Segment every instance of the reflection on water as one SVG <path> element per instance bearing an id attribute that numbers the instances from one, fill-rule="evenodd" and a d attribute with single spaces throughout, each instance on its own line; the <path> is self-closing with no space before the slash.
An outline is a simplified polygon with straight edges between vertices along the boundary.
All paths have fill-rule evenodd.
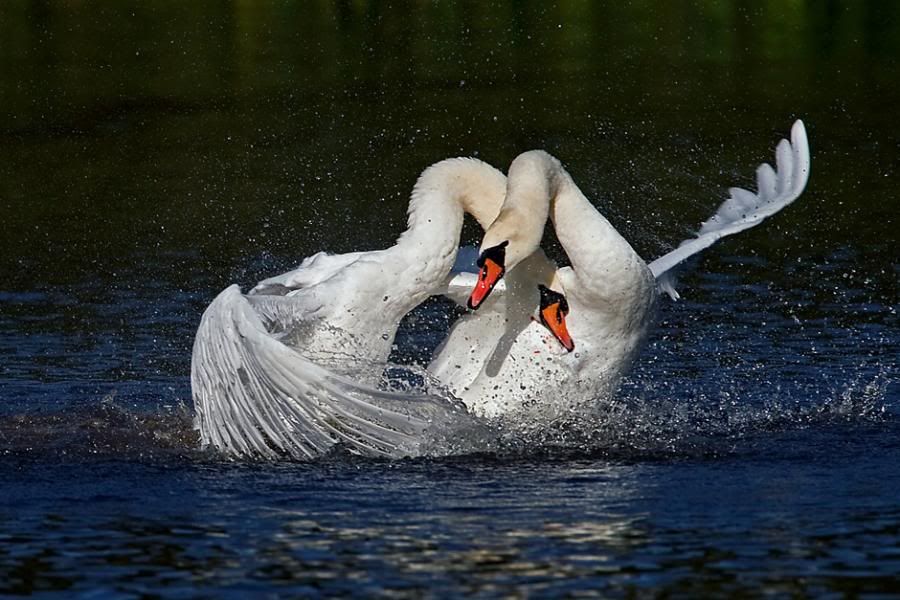
<path id="1" fill-rule="evenodd" d="M 593 460 L 422 462 L 338 462 L 260 469 L 214 464 L 187 466 L 114 461 L 93 463 L 63 489 L 48 487 L 36 497 L 24 480 L 60 477 L 67 466 L 34 465 L 20 470 L 6 486 L 14 502 L 24 490 L 42 505 L 55 500 L 61 510 L 47 513 L 30 505 L 19 506 L 14 520 L 4 511 L 0 548 L 1 592 L 14 593 L 56 589 L 78 594 L 97 589 L 131 595 L 163 590 L 171 597 L 205 588 L 226 593 L 273 592 L 362 595 L 386 593 L 413 598 L 427 592 L 564 594 L 587 589 L 629 593 L 672 592 L 691 594 L 758 592 L 781 593 L 896 592 L 898 510 L 886 504 L 885 494 L 898 483 L 895 469 L 884 479 L 872 479 L 867 471 L 846 471 L 846 480 L 827 489 L 832 501 L 822 502 L 820 470 L 848 468 L 865 452 L 866 443 L 845 450 L 845 456 L 815 459 L 790 450 L 791 438 L 777 440 L 788 449 L 779 461 L 686 461 L 634 464 Z M 131 480 L 153 491 L 153 514 L 146 514 L 147 495 L 117 486 Z M 878 444 L 897 434 L 895 426 L 890 432 L 859 431 Z"/>
<path id="2" fill-rule="evenodd" d="M 58 591 L 62 596 L 449 595 L 831 595 L 898 594 L 900 528 L 898 468 L 897 175 L 900 164 L 895 109 L 900 102 L 900 4 L 860 0 L 775 3 L 703 0 L 686 3 L 620 2 L 236 2 L 148 3 L 6 0 L 0 8 L 0 348 L 0 594 Z M 523 149 L 544 148 L 561 157 L 586 193 L 645 257 L 654 259 L 690 233 L 726 195 L 723 186 L 743 181 L 797 116 L 808 124 L 814 166 L 807 194 L 776 219 L 709 252 L 681 277 L 682 303 L 663 303 L 659 326 L 621 394 L 595 421 L 563 423 L 521 438 L 484 437 L 480 454 L 438 460 L 366 461 L 339 452 L 316 464 L 230 463 L 197 450 L 188 398 L 190 347 L 201 311 L 227 283 L 252 284 L 319 250 L 344 251 L 385 247 L 404 229 L 407 196 L 419 170 L 447 156 L 476 155 L 502 168 Z M 393 361 L 420 364 L 440 340 L 455 313 L 434 301 L 403 322 Z"/>

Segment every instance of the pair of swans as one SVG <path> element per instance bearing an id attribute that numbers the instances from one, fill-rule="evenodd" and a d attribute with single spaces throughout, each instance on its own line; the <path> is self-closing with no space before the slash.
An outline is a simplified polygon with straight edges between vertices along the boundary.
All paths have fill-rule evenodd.
<path id="1" fill-rule="evenodd" d="M 757 171 L 757 193 L 732 188 L 730 197 L 694 237 L 648 266 L 586 198 L 557 159 L 542 151 L 526 152 L 511 163 L 508 177 L 477 159 L 448 159 L 430 167 L 421 174 L 411 194 L 408 227 L 394 246 L 385 250 L 309 257 L 295 270 L 260 282 L 247 296 L 231 285 L 212 302 L 201 319 L 192 355 L 192 388 L 202 442 L 230 454 L 310 458 L 328 451 L 338 442 L 359 453 L 394 456 L 418 453 L 426 433 L 472 414 L 488 417 L 523 415 L 540 420 L 555 418 L 612 390 L 639 349 L 651 323 L 658 288 L 676 296 L 669 277 L 673 268 L 720 238 L 750 228 L 796 199 L 805 187 L 809 171 L 809 152 L 803 124 L 796 122 L 789 142 L 782 140 L 776 150 L 776 170 L 764 164 Z M 479 309 L 457 321 L 427 370 L 464 405 L 445 397 L 417 397 L 380 390 L 372 384 L 380 378 L 401 318 L 429 296 L 440 292 Z M 472 215 L 485 230 L 480 259 L 481 272 L 450 275 L 456 257 L 464 212 Z M 572 266 L 557 269 L 539 250 L 546 219 L 551 219 Z"/>
<path id="2" fill-rule="evenodd" d="M 428 369 L 476 414 L 488 417 L 515 415 L 516 420 L 546 422 L 558 418 L 578 405 L 606 395 L 629 365 L 649 329 L 656 300 L 656 285 L 653 273 L 631 246 L 591 204 L 556 158 L 542 151 L 531 151 L 517 157 L 510 166 L 506 196 L 500 215 L 485 233 L 480 255 L 481 270 L 467 305 L 479 311 L 462 318 L 451 331 Z M 545 258 L 539 247 L 547 214 L 572 266 L 559 269 Z M 504 271 L 505 293 L 495 307 L 479 305 L 493 300 L 492 288 Z"/>

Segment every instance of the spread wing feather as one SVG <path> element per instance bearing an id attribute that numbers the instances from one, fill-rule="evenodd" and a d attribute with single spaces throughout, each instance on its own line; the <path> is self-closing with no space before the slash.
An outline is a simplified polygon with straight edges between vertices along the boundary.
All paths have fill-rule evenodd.
<path id="1" fill-rule="evenodd" d="M 313 363 L 271 335 L 263 321 L 268 319 L 270 327 L 295 322 L 299 317 L 291 314 L 286 297 L 254 306 L 234 285 L 222 292 L 208 307 L 201 320 L 192 355 L 192 387 L 197 415 L 196 422 L 204 447 L 211 446 L 231 455 L 272 458 L 285 455 L 307 460 L 327 452 L 338 443 L 357 454 L 396 457 L 418 454 L 427 430 L 438 422 L 454 418 L 463 408 L 442 398 L 401 394 L 362 386 Z"/>
<path id="2" fill-rule="evenodd" d="M 343 254 L 329 254 L 325 252 L 319 252 L 304 259 L 296 269 L 284 273 L 261 281 L 251 290 L 250 294 L 285 294 L 291 291 L 310 287 L 327 280 L 356 262 L 370 252 L 354 252 Z"/>
<path id="3" fill-rule="evenodd" d="M 661 289 L 677 300 L 678 295 L 673 286 L 672 273 L 673 268 L 722 238 L 753 227 L 790 204 L 800 196 L 806 185 L 810 171 L 810 156 L 807 138 L 803 122 L 799 120 L 794 123 L 791 133 L 791 141 L 781 140 L 776 149 L 776 169 L 764 163 L 757 170 L 757 193 L 735 187 L 729 190 L 730 196 L 710 219 L 703 223 L 696 237 L 684 241 L 674 250 L 655 260 L 648 265 L 656 278 Z"/>

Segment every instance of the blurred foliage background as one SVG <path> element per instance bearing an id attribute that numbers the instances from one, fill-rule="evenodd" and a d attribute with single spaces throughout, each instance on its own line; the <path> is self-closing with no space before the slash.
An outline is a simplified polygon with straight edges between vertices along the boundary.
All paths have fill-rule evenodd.
<path id="1" fill-rule="evenodd" d="M 668 250 L 710 214 L 732 184 L 752 185 L 753 171 L 797 117 L 807 121 L 813 150 L 813 173 L 808 196 L 774 225 L 735 242 L 735 253 L 754 253 L 756 248 L 815 264 L 848 246 L 883 285 L 896 292 L 896 177 L 900 153 L 896 124 L 900 93 L 900 3 L 859 0 L 528 1 L 368 2 L 209 0 L 126 3 L 109 0 L 6 0 L 0 4 L 0 251 L 5 257 L 4 286 L 29 289 L 92 277 L 107 283 L 149 270 L 187 288 L 203 272 L 212 291 L 235 278 L 245 284 L 319 249 L 342 251 L 388 245 L 405 226 L 406 198 L 419 171 L 447 156 L 476 155 L 503 169 L 518 152 L 539 146 L 561 157 L 585 191 L 648 259 Z"/>

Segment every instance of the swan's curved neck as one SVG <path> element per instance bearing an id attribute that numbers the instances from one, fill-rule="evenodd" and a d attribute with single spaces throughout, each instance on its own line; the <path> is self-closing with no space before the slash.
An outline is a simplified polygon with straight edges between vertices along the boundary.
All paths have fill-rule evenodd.
<path id="1" fill-rule="evenodd" d="M 553 179 L 555 192 L 551 201 L 550 214 L 558 238 L 566 252 L 574 272 L 574 280 L 570 280 L 566 292 L 590 296 L 595 306 L 600 302 L 611 306 L 628 305 L 620 300 L 625 296 L 642 298 L 644 289 L 653 287 L 653 279 L 644 262 L 627 241 L 583 194 L 566 170 L 560 166 Z"/>
<path id="2" fill-rule="evenodd" d="M 599 213 L 574 182 L 566 170 L 560 166 L 553 179 L 555 188 L 550 207 L 550 213 L 557 235 L 576 271 L 598 270 L 602 272 L 608 269 L 611 264 L 636 255 L 631 247 L 606 218 Z"/>
<path id="3" fill-rule="evenodd" d="M 498 170 L 480 160 L 468 158 L 456 158 L 442 161 L 426 169 L 416 182 L 410 200 L 408 214 L 408 228 L 399 238 L 393 250 L 415 264 L 416 278 L 422 281 L 442 281 L 452 267 L 457 252 L 464 213 L 470 213 L 483 228 L 487 228 L 499 213 L 506 190 L 506 177 Z"/>
<path id="4" fill-rule="evenodd" d="M 500 244 L 506 244 L 505 266 L 508 271 L 512 269 L 539 247 L 549 212 L 549 201 L 553 194 L 554 174 L 559 165 L 558 161 L 545 152 L 536 150 L 520 154 L 510 165 L 505 200 L 497 218 L 486 231 L 481 246 L 482 252 Z"/>
<path id="5" fill-rule="evenodd" d="M 480 160 L 469 158 L 455 158 L 439 162 L 426 169 L 419 177 L 414 187 L 409 205 L 409 216 L 408 229 L 399 240 L 437 228 L 458 238 L 459 227 L 449 227 L 447 220 L 461 221 L 464 211 L 473 216 L 485 230 L 500 212 L 506 190 L 506 178 L 501 172 Z"/>
<path id="6" fill-rule="evenodd" d="M 510 242 L 506 251 L 506 268 L 510 270 L 539 246 L 548 212 L 552 219 L 558 238 L 584 287 L 614 287 L 618 277 L 634 278 L 643 262 L 627 242 L 587 199 L 558 160 L 545 151 L 533 150 L 519 155 L 510 166 L 505 201 L 497 219 L 486 232 L 482 245 L 482 251 L 504 241 Z"/>

